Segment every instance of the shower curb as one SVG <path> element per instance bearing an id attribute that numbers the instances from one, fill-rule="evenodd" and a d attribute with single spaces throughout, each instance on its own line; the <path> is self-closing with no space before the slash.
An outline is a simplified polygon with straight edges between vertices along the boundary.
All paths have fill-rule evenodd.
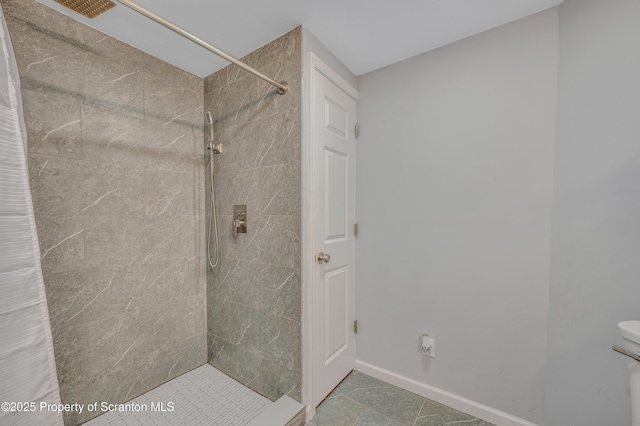
<path id="1" fill-rule="evenodd" d="M 247 426 L 300 426 L 305 424 L 305 406 L 289 397 L 284 395 L 271 404 L 249 423 Z"/>

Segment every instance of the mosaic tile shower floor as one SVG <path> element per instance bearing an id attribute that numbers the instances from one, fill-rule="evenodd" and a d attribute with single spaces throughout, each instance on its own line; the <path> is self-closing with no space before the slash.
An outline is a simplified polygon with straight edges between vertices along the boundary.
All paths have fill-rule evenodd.
<path id="1" fill-rule="evenodd" d="M 491 426 L 491 424 L 445 406 L 361 373 L 353 371 L 327 398 L 318 408 L 315 417 L 307 424 L 315 426 Z"/>
<path id="2" fill-rule="evenodd" d="M 247 424 L 271 403 L 268 399 L 250 390 L 210 365 L 206 364 L 172 380 L 128 402 L 145 406 L 147 410 L 136 412 L 121 412 L 111 411 L 84 424 L 88 426 L 103 426 L 172 425 L 242 426 Z M 168 403 L 173 403 L 174 411 L 151 411 L 151 403 L 157 404 L 163 402 L 168 409 Z"/>

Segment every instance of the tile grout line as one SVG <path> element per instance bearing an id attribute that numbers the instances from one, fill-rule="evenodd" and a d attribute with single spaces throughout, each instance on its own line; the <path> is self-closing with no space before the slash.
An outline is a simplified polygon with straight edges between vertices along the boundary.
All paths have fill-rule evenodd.
<path id="1" fill-rule="evenodd" d="M 413 423 L 413 426 L 416 426 L 416 423 L 419 418 L 420 418 L 420 414 L 421 414 L 425 404 L 426 404 L 426 399 L 423 398 L 423 402 L 416 416 L 416 418 Z"/>
<path id="2" fill-rule="evenodd" d="M 343 397 L 358 405 L 363 406 L 366 411 L 366 409 L 370 409 L 373 411 L 377 413 L 382 414 L 368 406 L 368 405 L 362 403 L 358 401 L 357 401 L 346 394 L 342 393 L 335 394 Z M 361 414 L 356 421 L 357 422 L 362 415 L 363 414 Z M 363 412 L 364 414 L 364 409 Z"/>
<path id="3" fill-rule="evenodd" d="M 338 392 L 336 395 L 340 395 L 353 402 L 357 404 L 365 407 L 365 409 L 369 409 L 382 416 L 390 418 L 396 421 L 401 422 L 400 420 L 389 416 L 384 413 L 382 413 L 375 409 L 352 398 L 346 394 Z M 413 420 L 412 426 L 414 426 L 418 419 L 427 400 L 426 398 L 421 397 L 423 401 L 414 421 Z M 397 386 L 387 383 L 388 386 L 383 386 L 392 388 Z M 351 376 L 350 374 L 345 380 Z M 355 370 L 353 370 L 357 373 L 360 373 Z M 414 394 L 412 392 L 408 391 L 407 392 Z M 400 388 L 398 389 L 405 390 Z"/>
<path id="4" fill-rule="evenodd" d="M 363 415 L 364 413 L 368 408 L 365 404 L 365 408 L 362 412 L 356 419 L 352 426 L 356 426 L 358 422 Z"/>

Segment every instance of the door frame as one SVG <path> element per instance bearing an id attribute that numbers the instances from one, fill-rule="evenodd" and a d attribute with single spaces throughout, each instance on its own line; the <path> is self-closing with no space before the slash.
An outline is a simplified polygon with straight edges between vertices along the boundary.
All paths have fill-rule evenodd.
<path id="1" fill-rule="evenodd" d="M 309 51 L 303 60 L 303 64 L 302 147 L 302 257 L 301 265 L 302 269 L 302 402 L 306 407 L 307 421 L 315 415 L 314 396 L 314 369 L 317 350 L 314 346 L 313 325 L 320 314 L 313 310 L 312 290 L 314 284 L 315 252 L 315 241 L 313 225 L 315 223 L 313 191 L 314 183 L 313 178 L 314 150 L 310 148 L 313 140 L 312 130 L 311 113 L 314 97 L 315 72 L 320 72 L 342 90 L 355 100 L 358 101 L 358 91 L 317 56 L 313 52 Z"/>

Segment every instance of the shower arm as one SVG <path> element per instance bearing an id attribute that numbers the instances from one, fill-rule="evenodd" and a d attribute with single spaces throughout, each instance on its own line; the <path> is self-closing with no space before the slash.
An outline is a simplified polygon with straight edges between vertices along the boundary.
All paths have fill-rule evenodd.
<path id="1" fill-rule="evenodd" d="M 171 30 L 190 40 L 250 73 L 278 88 L 278 92 L 281 96 L 286 93 L 288 89 L 286 81 L 278 82 L 272 79 L 250 66 L 231 55 L 193 35 L 172 23 L 142 7 L 128 0 L 114 0 L 124 5 L 153 20 Z"/>

